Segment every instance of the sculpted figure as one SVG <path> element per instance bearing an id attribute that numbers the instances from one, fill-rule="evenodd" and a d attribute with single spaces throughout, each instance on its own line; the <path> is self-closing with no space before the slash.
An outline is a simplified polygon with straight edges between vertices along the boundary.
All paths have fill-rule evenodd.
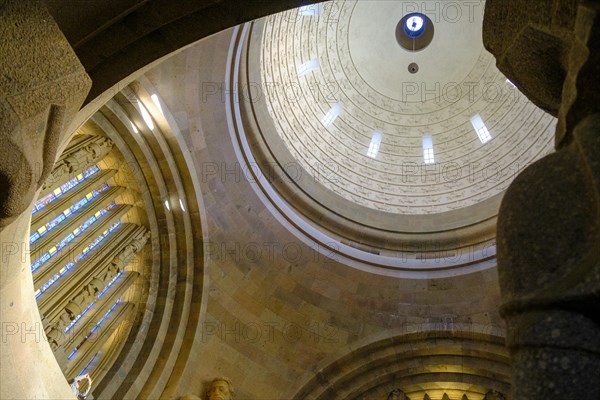
<path id="1" fill-rule="evenodd" d="M 211 382 L 211 386 L 206 395 L 208 400 L 233 400 L 234 396 L 234 389 L 232 383 L 228 378 L 222 377 L 217 377 Z"/>
<path id="2" fill-rule="evenodd" d="M 108 268 L 103 271 L 94 278 L 90 284 L 92 284 L 97 287 L 100 291 L 105 288 L 112 279 L 120 271 L 115 264 L 115 258 L 108 267 Z"/>
<path id="3" fill-rule="evenodd" d="M 64 160 L 58 162 L 48 178 L 42 186 L 42 190 L 45 190 L 53 185 L 57 181 L 60 176 L 67 175 L 69 172 L 69 167 Z"/>
<path id="4" fill-rule="evenodd" d="M 152 234 L 148 230 L 144 235 L 139 238 L 135 239 L 130 243 L 121 251 L 115 257 L 112 261 L 109 270 L 113 270 L 116 268 L 114 275 L 124 269 L 131 261 L 136 253 L 140 251 L 144 246 Z"/>
<path id="5" fill-rule="evenodd" d="M 46 335 L 51 348 L 54 352 L 59 346 L 59 342 L 61 335 L 62 337 L 61 332 L 58 328 L 58 327 L 53 325 L 47 328 L 46 329 Z"/>
<path id="6" fill-rule="evenodd" d="M 72 390 L 75 395 L 78 399 L 85 400 L 91 389 L 92 384 L 92 380 L 89 374 L 86 374 L 78 376 L 72 380 L 74 381 L 69 382 Z M 88 382 L 87 389 L 83 392 L 81 392 L 80 387 L 80 382 L 84 381 L 84 380 Z"/>
<path id="7" fill-rule="evenodd" d="M 67 310 L 63 310 L 56 322 L 46 327 L 45 330 L 49 343 L 53 351 L 59 347 L 59 342 L 65 337 L 64 330 L 71 322 L 74 317 L 75 316 L 71 317 L 71 315 Z"/>
<path id="8" fill-rule="evenodd" d="M 100 279 L 99 277 L 95 277 L 90 283 L 89 285 L 93 290 L 94 294 L 96 295 L 104 289 L 110 280 Z"/>
<path id="9" fill-rule="evenodd" d="M 113 147 L 113 143 L 107 138 L 98 137 L 95 141 L 80 149 L 74 152 L 64 159 L 57 162 L 51 173 L 42 186 L 42 189 L 45 190 L 55 185 L 59 180 L 71 175 L 78 170 L 82 170 L 101 160 L 104 156 L 108 154 Z"/>
<path id="10" fill-rule="evenodd" d="M 399 389 L 396 389 L 389 393 L 387 400 L 409 400 L 408 398 L 403 391 Z"/>
<path id="11" fill-rule="evenodd" d="M 111 264 L 118 270 L 116 271 L 120 271 L 126 267 L 129 263 L 135 254 L 137 250 L 134 244 L 128 244 L 113 260 Z"/>
<path id="12" fill-rule="evenodd" d="M 94 289 L 88 284 L 84 289 L 79 292 L 68 304 L 64 309 L 71 315 L 71 319 L 73 319 L 84 310 L 87 306 L 93 299 L 94 294 Z"/>
<path id="13" fill-rule="evenodd" d="M 95 163 L 105 156 L 112 148 L 112 142 L 106 138 L 100 138 L 84 147 L 67 157 L 64 161 L 68 168 L 68 172 L 71 173 L 79 169 L 83 169 Z"/>
<path id="14" fill-rule="evenodd" d="M 491 390 L 485 395 L 484 400 L 505 400 L 505 398 L 503 394 L 494 390 Z"/>

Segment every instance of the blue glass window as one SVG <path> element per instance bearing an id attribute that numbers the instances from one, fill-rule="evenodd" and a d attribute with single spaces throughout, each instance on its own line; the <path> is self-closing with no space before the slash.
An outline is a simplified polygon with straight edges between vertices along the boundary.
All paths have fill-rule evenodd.
<path id="1" fill-rule="evenodd" d="M 97 165 L 93 165 L 85 170 L 80 174 L 70 180 L 42 198 L 37 200 L 33 207 L 32 214 L 33 216 L 39 211 L 45 208 L 46 206 L 62 196 L 65 193 L 69 191 L 90 177 L 98 173 L 100 169 Z"/>
<path id="2" fill-rule="evenodd" d="M 407 16 L 404 29 L 407 35 L 412 38 L 416 38 L 422 35 L 426 28 L 426 19 L 424 15 L 419 13 L 415 13 Z"/>
<path id="3" fill-rule="evenodd" d="M 38 290 L 35 294 L 36 299 L 38 298 L 60 278 L 66 274 L 69 270 L 76 266 L 75 263 L 80 261 L 96 246 L 101 242 L 115 230 L 121 223 L 118 221 L 98 237 L 77 256 L 75 257 L 75 261 L 69 263 L 65 266 Z M 104 292 L 104 291 L 99 294 L 100 297 Z M 108 284 L 111 285 L 112 281 Z"/>
<path id="4" fill-rule="evenodd" d="M 91 331 L 77 347 L 75 347 L 73 351 L 69 354 L 68 359 L 69 360 L 71 360 L 75 355 L 80 347 L 101 325 L 120 303 L 121 301 L 119 298 L 114 304 L 106 313 L 97 323 L 93 328 Z"/>
<path id="5" fill-rule="evenodd" d="M 55 246 L 51 247 L 46 253 L 35 261 L 32 265 L 32 272 L 34 272 L 44 263 L 52 256 L 56 254 L 76 237 L 88 229 L 90 225 L 97 221 L 100 217 L 105 215 L 109 210 L 116 206 L 114 201 L 105 208 L 100 210 L 94 215 L 87 220 L 73 231 L 70 233 Z"/>

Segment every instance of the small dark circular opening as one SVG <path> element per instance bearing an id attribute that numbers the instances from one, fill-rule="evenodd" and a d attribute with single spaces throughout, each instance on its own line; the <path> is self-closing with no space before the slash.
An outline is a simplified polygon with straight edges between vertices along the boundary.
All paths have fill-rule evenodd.
<path id="1" fill-rule="evenodd" d="M 417 73 L 419 69 L 419 67 L 417 63 L 410 63 L 408 67 L 408 71 L 413 74 Z"/>

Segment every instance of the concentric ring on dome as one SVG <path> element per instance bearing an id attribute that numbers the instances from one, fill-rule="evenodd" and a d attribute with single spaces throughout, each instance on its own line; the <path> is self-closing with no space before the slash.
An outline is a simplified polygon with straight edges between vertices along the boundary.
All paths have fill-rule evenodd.
<path id="1" fill-rule="evenodd" d="M 554 119 L 531 103 L 511 85 L 496 67 L 494 58 L 483 47 L 481 36 L 482 19 L 454 22 L 441 20 L 435 24 L 440 38 L 419 56 L 419 73 L 412 75 L 402 64 L 410 62 L 410 56 L 397 50 L 397 44 L 388 31 L 402 18 L 403 2 L 375 2 L 345 1 L 335 3 L 338 12 L 335 24 L 326 19 L 305 19 L 291 24 L 285 17 L 271 16 L 265 22 L 260 57 L 263 100 L 278 136 L 297 163 L 318 183 L 346 200 L 371 209 L 398 215 L 440 214 L 470 207 L 503 193 L 519 170 L 552 150 Z M 483 145 L 469 120 L 479 114 L 493 138 Z M 435 154 L 435 164 L 425 164 L 421 139 L 431 135 Z M 320 66 L 307 75 L 299 76 L 299 66 L 317 57 Z M 375 131 L 383 133 L 377 154 L 374 158 L 367 154 Z M 336 106 L 341 111 L 327 127 L 323 122 Z M 319 199 L 334 208 L 340 203 L 328 196 Z M 361 218 L 362 213 L 351 213 L 352 218 Z M 372 20 L 377 20 L 381 29 L 373 27 Z M 470 220 L 470 212 L 462 220 Z"/>
<path id="2" fill-rule="evenodd" d="M 370 2 L 336 1 L 338 13 L 317 18 L 305 17 L 290 23 L 290 15 L 279 14 L 252 23 L 247 44 L 242 35 L 233 41 L 232 70 L 239 70 L 230 85 L 247 93 L 247 101 L 232 101 L 231 108 L 237 120 L 231 122 L 234 141 L 239 141 L 242 162 L 249 161 L 256 191 L 275 216 L 302 240 L 323 250 L 322 254 L 353 267 L 370 272 L 415 278 L 454 275 L 478 271 L 495 265 L 495 220 L 503 193 L 517 172 L 552 149 L 555 120 L 526 100 L 496 69 L 493 58 L 481 44 L 481 20 L 466 24 L 439 21 L 440 40 L 432 41 L 431 48 L 419 55 L 422 69 L 416 76 L 398 65 L 408 60 L 405 52 L 397 51 L 397 42 L 389 33 L 402 17 L 402 3 L 382 1 L 374 8 Z M 419 88 L 432 82 L 456 91 L 425 99 L 406 96 L 402 86 L 408 81 Z M 494 138 L 484 145 L 468 119 L 480 113 Z M 436 152 L 434 165 L 425 165 L 421 142 L 424 135 L 431 135 Z M 380 132 L 377 156 L 370 156 L 370 143 Z M 490 99 L 487 88 L 500 88 L 501 93 Z M 450 38 L 461 50 L 451 50 L 445 38 Z M 370 29 L 374 20 L 378 21 L 382 29 Z M 247 90 L 257 84 L 262 90 Z M 416 166 L 412 174 L 405 167 Z"/>

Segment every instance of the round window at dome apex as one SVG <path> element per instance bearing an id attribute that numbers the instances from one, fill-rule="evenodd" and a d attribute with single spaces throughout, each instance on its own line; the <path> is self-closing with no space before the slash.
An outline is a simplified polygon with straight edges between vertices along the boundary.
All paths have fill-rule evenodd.
<path id="1" fill-rule="evenodd" d="M 415 38 L 423 34 L 425 30 L 426 21 L 424 16 L 418 13 L 411 15 L 406 18 L 405 27 L 405 32 L 409 37 Z"/>

